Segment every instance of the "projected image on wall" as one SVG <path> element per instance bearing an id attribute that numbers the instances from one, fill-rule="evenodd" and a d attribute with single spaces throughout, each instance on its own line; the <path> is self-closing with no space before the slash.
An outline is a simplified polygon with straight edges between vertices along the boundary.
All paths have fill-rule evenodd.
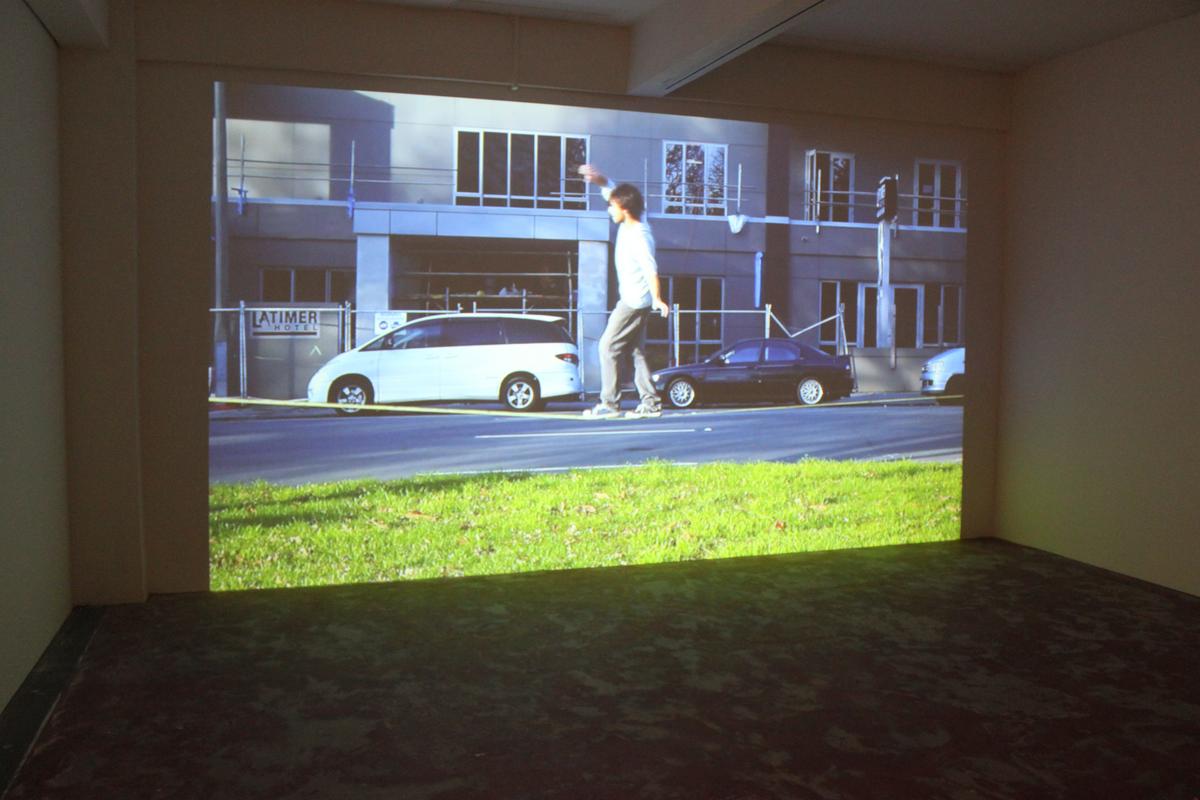
<path id="1" fill-rule="evenodd" d="M 732 557 L 951 539 L 960 533 L 967 193 L 964 143 L 957 132 L 816 118 L 773 123 L 494 100 L 247 84 L 214 86 L 214 286 L 210 383 L 210 516 L 212 587 L 224 589 L 398 580 Z"/>

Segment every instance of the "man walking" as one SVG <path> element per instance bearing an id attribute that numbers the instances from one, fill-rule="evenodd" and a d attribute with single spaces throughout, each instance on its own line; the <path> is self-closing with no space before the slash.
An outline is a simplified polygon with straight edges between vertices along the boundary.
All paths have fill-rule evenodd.
<path id="1" fill-rule="evenodd" d="M 623 183 L 615 186 L 592 165 L 582 165 L 578 171 L 587 181 L 597 184 L 608 204 L 609 215 L 618 226 L 614 256 L 618 280 L 618 299 L 599 343 L 601 382 L 600 403 L 583 414 L 588 417 L 606 418 L 619 416 L 620 391 L 619 380 L 620 366 L 626 354 L 632 354 L 635 384 L 641 400 L 636 409 L 625 414 L 627 418 L 661 417 L 660 399 L 655 390 L 645 356 L 646 331 L 649 315 L 654 309 L 665 318 L 670 311 L 666 302 L 661 298 L 653 237 L 649 227 L 644 221 L 645 203 L 640 191 L 631 184 Z"/>

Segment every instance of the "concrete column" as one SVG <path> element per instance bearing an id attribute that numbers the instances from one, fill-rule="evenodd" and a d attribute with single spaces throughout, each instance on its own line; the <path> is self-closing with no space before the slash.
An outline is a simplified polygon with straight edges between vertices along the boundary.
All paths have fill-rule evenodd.
<path id="1" fill-rule="evenodd" d="M 578 245 L 578 308 L 582 325 L 582 336 L 576 331 L 583 375 L 584 390 L 589 393 L 597 393 L 600 387 L 600 374 L 598 356 L 598 341 L 604 330 L 609 310 L 608 293 L 608 259 L 609 245 L 607 241 L 580 241 Z"/>
<path id="2" fill-rule="evenodd" d="M 774 313 L 778 318 L 798 327 L 804 327 L 817 319 L 809 319 L 803 315 L 793 315 L 793 309 L 805 306 L 802 301 L 794 307 L 791 302 L 790 282 L 792 278 L 791 251 L 791 226 L 786 224 L 766 224 L 765 229 L 761 302 L 772 304 Z M 767 216 L 790 217 L 791 146 L 792 134 L 791 125 L 771 124 L 768 128 L 765 208 Z"/>
<path id="3" fill-rule="evenodd" d="M 356 276 L 356 291 L 355 298 L 356 308 L 359 312 L 356 316 L 356 341 L 360 344 L 374 335 L 374 315 L 369 312 L 386 310 L 390 308 L 391 286 L 391 236 L 384 234 L 361 234 L 357 235 Z"/>
<path id="4" fill-rule="evenodd" d="M 205 471 L 201 460 L 198 475 L 177 462 L 142 471 L 143 402 L 155 403 L 163 391 L 183 387 L 185 392 L 200 392 L 206 377 L 192 387 L 189 374 L 174 383 L 138 380 L 158 354 L 153 335 L 149 346 L 138 337 L 141 324 L 157 331 L 141 302 L 139 235 L 139 118 L 135 15 L 133 0 L 114 0 L 109 3 L 110 46 L 105 50 L 61 49 L 59 53 L 59 155 L 61 163 L 61 215 L 67 476 L 73 600 L 77 605 L 140 602 L 147 597 L 146 542 L 143 538 L 143 475 L 195 487 L 206 509 Z M 188 589 L 207 587 L 207 525 L 202 526 L 200 564 Z M 206 341 L 211 316 L 202 308 L 212 297 L 206 293 L 186 296 L 198 312 L 196 322 Z M 207 150 L 211 143 L 211 82 L 208 97 L 200 102 Z M 178 346 L 171 336 L 159 337 L 157 346 L 167 345 L 178 365 Z M 205 229 L 209 227 L 207 191 L 200 213 Z M 211 249 L 205 253 L 206 271 L 211 269 Z M 173 406 L 173 423 L 178 425 L 178 406 Z M 207 366 L 207 345 L 199 365 Z"/>

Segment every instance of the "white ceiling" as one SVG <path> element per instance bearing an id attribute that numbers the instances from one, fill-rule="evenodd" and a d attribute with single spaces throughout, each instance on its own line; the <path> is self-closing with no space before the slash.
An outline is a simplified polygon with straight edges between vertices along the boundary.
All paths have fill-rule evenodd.
<path id="1" fill-rule="evenodd" d="M 502 0 L 372 0 L 376 2 L 390 2 L 402 5 L 430 8 L 477 11 L 591 23 L 626 26 L 632 24 L 661 4 L 664 0 L 519 0 L 513 3 Z"/>
<path id="2" fill-rule="evenodd" d="M 1015 71 L 1059 55 L 1200 11 L 1200 0 L 820 0 L 773 34 L 772 43 L 852 53 L 878 55 L 996 71 Z M 412 6 L 479 11 L 595 23 L 632 26 L 660 9 L 677 15 L 683 30 L 693 0 L 440 0 L 374 0 Z M 731 24 L 736 22 L 746 3 L 730 0 L 723 3 Z"/>
<path id="3" fill-rule="evenodd" d="M 1048 59 L 1200 11 L 1200 0 L 885 0 L 825 0 L 805 12 L 772 41 L 777 44 L 910 59 L 996 71 L 1017 71 Z"/>

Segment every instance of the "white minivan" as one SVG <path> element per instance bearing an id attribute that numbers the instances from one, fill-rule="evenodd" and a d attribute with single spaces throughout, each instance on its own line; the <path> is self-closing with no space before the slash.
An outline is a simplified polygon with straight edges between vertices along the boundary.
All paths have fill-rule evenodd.
<path id="1" fill-rule="evenodd" d="M 307 395 L 309 402 L 339 403 L 338 413 L 355 413 L 361 404 L 439 401 L 499 401 L 512 411 L 540 410 L 548 400 L 578 399 L 581 389 L 578 367 L 578 350 L 558 317 L 530 314 L 471 313 L 430 316 L 402 325 L 330 360 L 310 379 Z"/>

